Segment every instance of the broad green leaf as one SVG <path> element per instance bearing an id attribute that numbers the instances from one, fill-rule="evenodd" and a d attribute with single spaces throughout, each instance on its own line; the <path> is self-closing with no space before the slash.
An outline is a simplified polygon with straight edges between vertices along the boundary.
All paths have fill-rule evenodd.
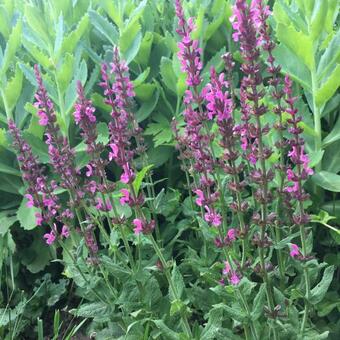
<path id="1" fill-rule="evenodd" d="M 314 5 L 313 11 L 311 19 L 311 23 L 310 27 L 311 33 L 313 40 L 316 40 L 320 35 L 324 29 L 324 27 L 327 15 L 328 9 L 328 1 L 322 0 L 315 0 Z"/>
<path id="2" fill-rule="evenodd" d="M 132 81 L 134 87 L 136 87 L 142 84 L 146 80 L 149 75 L 150 71 L 150 67 L 147 67 L 143 72 L 139 74 L 137 78 Z"/>
<path id="3" fill-rule="evenodd" d="M 324 157 L 323 155 L 322 165 L 323 165 L 322 169 L 326 170 L 329 172 L 334 173 L 338 173 L 340 170 L 340 140 L 337 140 L 337 141 L 326 147 Z"/>
<path id="4" fill-rule="evenodd" d="M 340 4 L 339 0 L 328 0 L 328 10 L 326 19 L 325 24 L 325 28 L 328 33 L 332 32 L 336 20 L 339 13 L 339 8 Z"/>
<path id="5" fill-rule="evenodd" d="M 323 147 L 326 147 L 340 139 L 340 118 L 338 118 L 336 123 L 329 134 L 324 138 L 323 143 Z"/>
<path id="6" fill-rule="evenodd" d="M 155 93 L 150 100 L 143 102 L 141 106 L 135 114 L 137 122 L 139 123 L 148 118 L 155 108 L 158 102 L 159 96 L 159 90 L 157 89 Z"/>
<path id="7" fill-rule="evenodd" d="M 314 175 L 312 177 L 313 182 L 326 190 L 332 191 L 333 192 L 340 192 L 340 176 L 336 174 L 330 172 L 324 171 L 320 171 L 322 172 L 317 173 Z"/>
<path id="8" fill-rule="evenodd" d="M 61 12 L 59 16 L 58 21 L 55 25 L 55 30 L 56 34 L 54 46 L 54 54 L 58 54 L 62 46 L 63 39 L 64 33 L 64 22 L 63 13 Z M 55 61 L 58 62 L 58 60 Z"/>
<path id="9" fill-rule="evenodd" d="M 73 70 L 75 59 L 73 55 L 74 54 L 66 53 L 64 58 L 63 59 L 61 64 L 58 68 L 56 72 L 56 76 L 61 93 L 64 94 L 69 84 L 72 79 L 73 74 Z"/>
<path id="10" fill-rule="evenodd" d="M 160 65 L 160 71 L 162 78 L 162 79 L 165 84 L 172 92 L 176 93 L 177 91 L 176 87 L 177 83 L 177 78 L 173 69 L 173 65 L 171 60 L 169 58 L 163 57 L 162 57 Z"/>
<path id="11" fill-rule="evenodd" d="M 146 84 L 142 84 L 134 89 L 136 94 L 136 97 L 142 101 L 144 102 L 150 100 L 154 93 L 156 89 L 157 88 L 155 84 L 145 83 Z"/>
<path id="12" fill-rule="evenodd" d="M 184 310 L 186 306 L 183 302 L 182 300 L 178 299 L 175 300 L 171 302 L 170 312 L 170 316 L 172 316 L 178 313 L 180 313 Z"/>
<path id="13" fill-rule="evenodd" d="M 146 66 L 148 63 L 151 51 L 151 49 L 153 42 L 153 36 L 154 38 L 153 32 L 146 32 L 143 38 L 142 39 L 140 47 L 137 55 L 136 56 L 135 61 L 140 64 L 144 66 Z"/>
<path id="14" fill-rule="evenodd" d="M 15 73 L 13 78 L 10 79 L 7 83 L 5 88 L 4 89 L 4 95 L 6 102 L 7 110 L 12 113 L 12 111 L 16 105 L 21 93 L 23 78 L 23 73 L 20 68 L 18 64 L 17 64 L 15 69 Z"/>
<path id="15" fill-rule="evenodd" d="M 327 70 L 330 68 L 333 68 L 336 63 L 339 59 L 340 55 L 340 30 L 338 30 L 329 43 L 322 55 L 318 64 L 317 70 L 318 78 L 320 81 L 322 79 L 325 74 L 327 74 Z"/>
<path id="16" fill-rule="evenodd" d="M 102 3 L 102 5 L 104 9 L 114 23 L 120 28 L 123 26 L 123 15 L 121 6 L 111 0 L 103 0 Z"/>
<path id="17" fill-rule="evenodd" d="M 139 31 L 130 45 L 127 50 L 123 53 L 123 57 L 127 63 L 128 65 L 135 58 L 139 51 L 142 39 L 142 33 L 143 32 Z"/>
<path id="18" fill-rule="evenodd" d="M 325 151 L 323 150 L 317 150 L 319 151 L 314 151 L 309 153 L 310 160 L 309 165 L 312 169 L 314 167 L 321 162 L 323 155 Z"/>
<path id="19" fill-rule="evenodd" d="M 174 331 L 172 330 L 167 326 L 166 325 L 163 320 L 152 320 L 152 321 L 156 326 L 156 327 L 162 331 L 162 335 L 163 335 L 165 339 L 170 340 L 178 340 L 180 339 L 180 335 Z"/>
<path id="20" fill-rule="evenodd" d="M 338 64 L 326 81 L 321 85 L 320 89 L 317 90 L 315 98 L 316 98 L 316 102 L 319 107 L 323 106 L 334 94 L 337 90 L 340 85 L 340 64 Z"/>
<path id="21" fill-rule="evenodd" d="M 225 304 L 221 303 L 220 304 L 214 305 L 212 306 L 215 308 L 221 308 L 226 312 L 228 316 L 237 321 L 242 323 L 246 319 L 246 315 L 239 305 L 234 305 L 231 307 Z"/>
<path id="22" fill-rule="evenodd" d="M 99 14 L 95 11 L 90 9 L 89 14 L 91 22 L 91 23 L 102 35 L 106 37 L 106 38 L 111 44 L 112 45 L 117 45 L 118 40 L 119 38 L 119 34 L 116 28 L 104 17 Z"/>
<path id="23" fill-rule="evenodd" d="M 53 66 L 52 65 L 51 59 L 42 51 L 37 47 L 33 44 L 26 40 L 24 40 L 23 44 L 26 50 L 30 53 L 37 63 L 46 69 L 48 69 Z"/>
<path id="24" fill-rule="evenodd" d="M 22 175 L 20 171 L 5 164 L 1 162 L 0 163 L 0 173 L 3 173 L 16 176 L 21 177 L 21 174 Z"/>
<path id="25" fill-rule="evenodd" d="M 318 303 L 322 301 L 324 297 L 327 292 L 330 285 L 332 281 L 335 268 L 333 267 L 335 266 L 330 266 L 325 269 L 322 279 L 318 284 L 318 285 L 314 287 L 311 291 L 310 301 L 313 305 Z"/>
<path id="26" fill-rule="evenodd" d="M 19 221 L 21 226 L 26 230 L 30 230 L 34 229 L 37 225 L 36 222 L 35 213 L 40 211 L 39 210 L 39 209 L 32 207 L 27 207 L 27 200 L 25 197 L 22 201 L 20 206 L 17 212 L 17 217 Z"/>
<path id="27" fill-rule="evenodd" d="M 287 26 L 279 23 L 277 27 L 276 34 L 279 40 L 284 44 L 311 70 L 312 70 L 314 66 L 314 62 L 313 43 L 310 37 L 309 37 L 302 32 L 297 30 L 291 25 Z"/>
<path id="28" fill-rule="evenodd" d="M 260 288 L 254 300 L 253 307 L 253 309 L 251 313 L 251 319 L 254 321 L 258 320 L 261 316 L 263 314 L 263 310 L 266 297 L 266 291 L 265 284 L 261 284 Z"/>
<path id="29" fill-rule="evenodd" d="M 67 52 L 72 53 L 73 53 L 75 48 L 79 42 L 81 38 L 85 33 L 89 25 L 89 17 L 87 13 L 81 18 L 76 28 L 69 33 L 64 39 L 62 45 L 61 51 L 65 53 Z M 58 60 L 58 56 L 57 54 L 57 58 Z"/>
<path id="30" fill-rule="evenodd" d="M 6 6 L 0 5 L 0 32 L 4 37 L 7 40 L 10 34 L 10 17 L 5 7 Z"/>
<path id="31" fill-rule="evenodd" d="M 99 318 L 104 315 L 109 313 L 109 305 L 102 302 L 94 302 L 90 303 L 86 303 L 82 304 L 79 308 L 70 310 L 69 312 L 74 315 L 79 317 L 90 318 L 95 318 L 93 319 Z"/>
<path id="32" fill-rule="evenodd" d="M 17 50 L 20 45 L 21 41 L 22 27 L 22 22 L 20 18 L 13 29 L 8 39 L 2 62 L 1 69 L 1 74 L 5 74 L 10 64 L 13 60 L 14 57 Z"/>
<path id="33" fill-rule="evenodd" d="M 45 16 L 39 11 L 38 6 L 29 5 L 25 5 L 25 19 L 28 24 L 32 30 L 38 34 L 39 38 L 43 40 L 45 44 L 49 47 L 51 47 L 51 42 L 49 34 L 50 31 L 46 22 L 45 21 L 46 16 Z"/>
<path id="34" fill-rule="evenodd" d="M 147 3 L 147 0 L 143 0 L 141 1 L 140 1 L 137 7 L 130 13 L 128 23 L 129 25 L 136 22 L 142 15 L 145 7 Z"/>
<path id="35" fill-rule="evenodd" d="M 121 33 L 121 35 L 119 40 L 119 44 L 120 50 L 123 54 L 129 49 L 138 33 L 139 32 L 141 31 L 141 27 L 139 23 L 138 22 L 128 25 Z"/>
<path id="36" fill-rule="evenodd" d="M 169 288 L 169 292 L 170 300 L 172 301 L 181 298 L 185 288 L 185 284 L 181 273 L 176 265 L 176 263 L 175 262 L 172 270 L 171 279 L 173 283 L 175 291 L 174 293 L 170 287 Z"/>
<path id="37" fill-rule="evenodd" d="M 0 212 L 0 236 L 4 236 L 12 225 L 17 221 L 17 217 L 10 214 L 9 212 L 3 211 L 4 212 Z"/>
<path id="38" fill-rule="evenodd" d="M 133 187 L 136 194 L 138 195 L 142 182 L 145 177 L 149 171 L 153 166 L 153 164 L 149 164 L 151 165 L 146 166 L 137 173 L 136 177 L 133 182 Z"/>
<path id="39" fill-rule="evenodd" d="M 219 16 L 214 18 L 211 23 L 209 23 L 206 29 L 204 36 L 204 40 L 207 41 L 209 40 L 221 25 L 224 21 L 226 15 L 225 14 L 225 2 L 224 5 L 221 9 L 220 7 L 220 12 Z"/>

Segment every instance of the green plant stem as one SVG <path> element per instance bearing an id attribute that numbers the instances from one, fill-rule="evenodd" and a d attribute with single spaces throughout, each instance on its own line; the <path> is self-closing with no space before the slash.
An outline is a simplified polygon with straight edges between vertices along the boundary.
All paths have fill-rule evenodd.
<path id="1" fill-rule="evenodd" d="M 158 244 L 152 235 L 150 233 L 149 237 L 153 245 L 153 247 L 162 264 L 169 286 L 175 299 L 178 300 L 179 298 L 177 290 L 171 277 L 167 263 L 160 249 Z M 188 339 L 193 339 L 191 330 L 187 317 L 184 313 L 181 312 L 182 327 L 184 332 L 185 332 L 188 337 Z"/>

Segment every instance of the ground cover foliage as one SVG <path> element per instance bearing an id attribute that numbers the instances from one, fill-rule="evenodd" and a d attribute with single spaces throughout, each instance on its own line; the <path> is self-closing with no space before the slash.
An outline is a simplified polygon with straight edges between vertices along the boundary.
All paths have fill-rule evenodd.
<path id="1" fill-rule="evenodd" d="M 340 180 L 340 122 L 339 111 L 340 59 L 339 0 L 296 0 L 254 1 L 236 0 L 159 1 L 149 0 L 39 1 L 1 0 L 0 5 L 0 74 L 1 88 L 0 111 L 0 339 L 65 339 L 91 337 L 102 339 L 338 339 L 340 332 L 339 258 Z"/>

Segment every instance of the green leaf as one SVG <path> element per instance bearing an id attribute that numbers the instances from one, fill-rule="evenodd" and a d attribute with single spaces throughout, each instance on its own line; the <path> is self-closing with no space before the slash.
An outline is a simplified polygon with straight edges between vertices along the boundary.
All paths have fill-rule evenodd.
<path id="1" fill-rule="evenodd" d="M 3 5 L 0 5 L 0 32 L 4 37 L 7 41 L 10 33 L 10 19 L 9 14 L 6 9 Z"/>
<path id="2" fill-rule="evenodd" d="M 89 17 L 87 13 L 81 18 L 81 19 L 78 24 L 76 28 L 77 29 L 72 30 L 64 39 L 60 53 L 62 52 L 67 53 L 65 52 L 73 53 L 75 48 L 79 42 L 81 38 L 85 33 L 89 25 Z"/>
<path id="3" fill-rule="evenodd" d="M 46 69 L 50 69 L 48 68 L 52 67 L 52 63 L 49 57 L 37 47 L 33 44 L 26 40 L 24 40 L 23 44 L 26 50 L 30 53 L 37 63 L 44 67 Z"/>
<path id="4" fill-rule="evenodd" d="M 340 140 L 338 140 L 326 147 L 322 162 L 323 167 L 321 168 L 329 172 L 334 173 L 338 173 L 340 170 Z"/>
<path id="5" fill-rule="evenodd" d="M 312 177 L 313 182 L 321 187 L 326 190 L 328 190 L 334 192 L 340 192 L 340 176 L 336 174 L 330 172 L 324 171 L 320 171 L 322 172 L 317 173 L 314 175 Z"/>
<path id="6" fill-rule="evenodd" d="M 41 40 L 42 39 L 47 46 L 50 46 L 51 44 L 49 33 L 50 31 L 47 26 L 47 24 L 45 21 L 46 16 L 45 16 L 39 11 L 38 6 L 29 5 L 25 5 L 25 19 L 28 24 L 32 30 L 33 32 L 37 33 L 37 34 Z"/>
<path id="7" fill-rule="evenodd" d="M 239 305 L 233 305 L 233 307 L 231 307 L 225 304 L 220 303 L 220 304 L 213 305 L 214 308 L 222 308 L 228 315 L 228 316 L 237 321 L 242 323 L 243 322 L 245 321 L 246 317 L 246 315 L 240 307 Z"/>
<path id="8" fill-rule="evenodd" d="M 280 23 L 277 26 L 276 34 L 279 40 L 284 44 L 311 70 L 314 68 L 314 62 L 313 43 L 310 37 L 309 37 L 302 32 L 297 30 L 291 25 L 287 26 Z"/>
<path id="9" fill-rule="evenodd" d="M 328 8 L 328 1 L 320 0 L 315 0 L 314 5 L 313 11 L 311 19 L 311 23 L 310 28 L 312 39 L 315 40 L 318 38 L 324 29 L 325 21 L 327 16 Z"/>
<path id="10" fill-rule="evenodd" d="M 162 78 L 162 79 L 165 84 L 172 92 L 177 93 L 177 87 L 176 89 L 177 82 L 177 78 L 173 69 L 172 61 L 168 58 L 162 56 L 160 66 L 160 71 Z"/>
<path id="11" fill-rule="evenodd" d="M 177 299 L 171 302 L 170 315 L 171 316 L 172 316 L 178 313 L 180 313 L 185 309 L 186 305 L 181 300 Z"/>
<path id="12" fill-rule="evenodd" d="M 1 74 L 5 74 L 10 64 L 13 60 L 16 52 L 21 42 L 22 27 L 22 23 L 21 19 L 19 19 L 16 24 L 16 25 L 12 30 L 7 42 L 6 47 L 3 58 L 1 68 Z"/>
<path id="13" fill-rule="evenodd" d="M 315 304 L 316 304 L 322 301 L 324 297 L 327 292 L 330 285 L 332 281 L 335 268 L 333 267 L 335 266 L 330 266 L 325 269 L 322 279 L 318 284 L 318 285 L 314 287 L 311 291 L 310 303 Z"/>
<path id="14" fill-rule="evenodd" d="M 142 170 L 137 173 L 136 177 L 133 182 L 133 187 L 136 194 L 138 195 L 142 182 L 148 172 L 153 166 L 152 164 L 145 166 Z"/>
<path id="15" fill-rule="evenodd" d="M 136 97 L 142 101 L 144 102 L 150 100 L 152 97 L 157 87 L 155 84 L 147 83 L 145 83 L 138 86 L 134 89 L 136 94 Z"/>
<path id="16" fill-rule="evenodd" d="M 158 102 L 159 96 L 159 90 L 157 89 L 155 93 L 151 98 L 150 100 L 143 102 L 141 106 L 135 114 L 137 122 L 139 123 L 148 118 L 155 108 Z"/>
<path id="17" fill-rule="evenodd" d="M 7 212 L 5 211 L 1 212 L 0 213 L 0 235 L 3 237 L 7 232 L 12 225 L 17 221 L 17 217 L 16 215 L 12 216 Z"/>
<path id="18" fill-rule="evenodd" d="M 156 326 L 158 328 L 162 331 L 162 335 L 164 336 L 164 339 L 171 340 L 178 340 L 180 339 L 180 335 L 174 331 L 172 330 L 167 326 L 166 325 L 163 320 L 152 320 L 152 321 Z"/>
<path id="19" fill-rule="evenodd" d="M 56 76 L 61 93 L 64 94 L 69 84 L 72 79 L 73 73 L 73 68 L 75 60 L 75 59 L 73 55 L 74 54 L 66 53 L 64 58 L 61 64 L 58 68 L 56 72 Z"/>
<path id="20" fill-rule="evenodd" d="M 254 321 L 258 320 L 261 316 L 263 314 L 263 310 L 266 297 L 266 291 L 265 284 L 261 284 L 260 288 L 254 300 L 253 307 L 253 309 L 251 313 L 251 319 Z"/>
<path id="21" fill-rule="evenodd" d="M 340 118 L 338 118 L 331 132 L 324 138 L 323 143 L 323 147 L 326 147 L 340 139 Z"/>
<path id="22" fill-rule="evenodd" d="M 31 230 L 35 228 L 36 226 L 36 222 L 35 213 L 40 211 L 37 209 L 33 207 L 27 207 L 26 203 L 27 205 L 28 199 L 24 198 L 21 203 L 19 208 L 17 212 L 17 217 L 19 221 L 21 226 L 26 230 Z"/>
<path id="23" fill-rule="evenodd" d="M 99 14 L 95 11 L 90 9 L 89 14 L 91 22 L 91 23 L 111 44 L 112 45 L 117 45 L 117 43 L 119 39 L 119 34 L 116 28 L 104 17 Z"/>
<path id="24" fill-rule="evenodd" d="M 1 162 L 0 163 L 0 172 L 3 173 L 12 175 L 20 177 L 22 176 L 21 172 L 16 169 L 9 166 Z"/>
<path id="25" fill-rule="evenodd" d="M 173 283 L 176 295 L 172 290 L 170 286 L 169 288 L 169 292 L 170 300 L 173 301 L 181 298 L 185 288 L 185 284 L 182 275 L 177 266 L 176 263 L 174 263 L 172 272 L 171 277 L 171 279 Z"/>
<path id="26" fill-rule="evenodd" d="M 15 69 L 15 73 L 13 77 L 8 81 L 5 88 L 4 89 L 4 96 L 6 100 L 7 110 L 11 112 L 13 112 L 12 111 L 16 105 L 21 93 L 23 77 L 23 73 L 20 68 L 18 64 L 17 64 Z"/>
<path id="27" fill-rule="evenodd" d="M 129 25 L 125 27 L 121 34 L 119 41 L 119 45 L 121 53 L 125 53 L 129 48 L 132 44 L 137 35 L 141 30 L 141 25 L 137 22 Z"/>
<path id="28" fill-rule="evenodd" d="M 141 43 L 142 39 L 142 33 L 140 32 L 138 32 L 128 49 L 123 53 L 123 57 L 126 61 L 128 65 L 135 57 L 137 55 L 140 48 Z"/>
<path id="29" fill-rule="evenodd" d="M 102 318 L 109 315 L 110 311 L 109 312 L 108 304 L 104 304 L 103 302 L 95 302 L 91 303 L 87 303 L 83 304 L 77 309 L 73 309 L 69 311 L 72 315 L 74 315 L 78 317 L 91 318 L 100 320 Z"/>
<path id="30" fill-rule="evenodd" d="M 141 42 L 141 44 L 137 55 L 136 56 L 135 61 L 140 64 L 144 66 L 146 66 L 148 63 L 151 51 L 153 40 L 154 37 L 153 32 L 146 32 Z"/>
<path id="31" fill-rule="evenodd" d="M 316 100 L 316 104 L 320 107 L 324 105 L 334 94 L 337 90 L 340 85 L 340 64 L 338 64 L 331 74 L 327 79 L 321 86 L 317 91 L 315 96 Z"/>
<path id="32" fill-rule="evenodd" d="M 143 72 L 139 74 L 137 78 L 132 81 L 134 87 L 136 87 L 142 84 L 146 80 L 149 75 L 150 71 L 150 67 L 147 67 Z"/>

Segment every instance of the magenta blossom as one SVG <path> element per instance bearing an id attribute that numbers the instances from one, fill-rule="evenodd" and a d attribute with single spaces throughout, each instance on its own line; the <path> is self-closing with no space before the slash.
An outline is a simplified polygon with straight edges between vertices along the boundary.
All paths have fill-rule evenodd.
<path id="1" fill-rule="evenodd" d="M 298 245 L 294 244 L 291 244 L 290 247 L 290 256 L 294 258 L 299 256 L 300 254 L 299 248 Z"/>
<path id="2" fill-rule="evenodd" d="M 42 236 L 46 239 L 46 243 L 49 245 L 52 245 L 54 242 L 56 238 L 55 232 L 52 230 L 49 232 L 51 233 L 47 233 Z"/>
<path id="3" fill-rule="evenodd" d="M 64 225 L 63 225 L 61 233 L 62 238 L 63 237 L 68 238 L 69 236 L 70 235 L 68 226 Z"/>
<path id="4" fill-rule="evenodd" d="M 204 207 L 207 212 L 205 213 L 204 217 L 206 221 L 207 222 L 212 225 L 216 227 L 220 226 L 222 220 L 221 215 L 215 212 L 214 209 L 210 209 L 207 205 Z"/>

